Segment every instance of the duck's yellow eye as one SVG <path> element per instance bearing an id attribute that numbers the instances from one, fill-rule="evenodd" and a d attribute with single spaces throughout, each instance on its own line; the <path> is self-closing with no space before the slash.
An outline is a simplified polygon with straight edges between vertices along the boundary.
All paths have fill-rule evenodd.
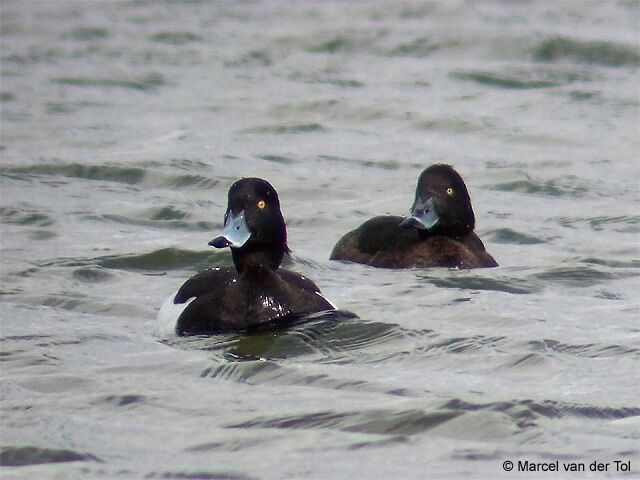
<path id="1" fill-rule="evenodd" d="M 259 209 L 264 209 L 266 204 L 264 200 L 260 200 L 257 204 L 257 205 Z"/>
<path id="2" fill-rule="evenodd" d="M 447 188 L 446 192 L 449 196 L 453 195 L 453 190 L 450 186 L 449 188 Z"/>

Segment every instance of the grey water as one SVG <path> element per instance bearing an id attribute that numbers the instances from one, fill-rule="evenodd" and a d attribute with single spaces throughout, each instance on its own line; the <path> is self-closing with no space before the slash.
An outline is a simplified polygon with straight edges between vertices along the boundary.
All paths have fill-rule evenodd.
<path id="1" fill-rule="evenodd" d="M 640 471 L 640 96 L 639 3 L 634 1 L 584 2 L 377 2 L 1 1 L 0 334 L 0 477 L 5 478 L 193 478 L 202 479 L 637 478 Z M 162 301 L 188 277 L 211 265 L 231 265 L 230 254 L 206 246 L 221 226 L 229 185 L 244 175 L 267 178 L 279 192 L 292 254 L 288 267 L 309 276 L 338 307 L 359 314 L 357 319 L 322 318 L 282 331 L 167 339 L 158 334 L 155 318 Z M 474 205 L 478 234 L 501 266 L 484 270 L 416 269 L 393 271 L 327 260 L 339 236 L 376 214 L 407 214 L 420 171 L 432 163 L 451 163 L 465 178 Z M 518 461 L 560 463 L 560 472 L 518 473 Z M 562 473 L 562 462 L 587 465 L 583 473 Z M 593 461 L 608 465 L 606 473 L 589 471 Z M 617 472 L 616 460 L 631 468 Z"/>

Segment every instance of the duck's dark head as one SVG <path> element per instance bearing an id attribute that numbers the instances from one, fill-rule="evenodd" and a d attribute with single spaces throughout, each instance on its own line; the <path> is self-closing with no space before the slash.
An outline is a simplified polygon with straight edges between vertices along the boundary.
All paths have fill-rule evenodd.
<path id="1" fill-rule="evenodd" d="M 224 219 L 224 227 L 220 235 L 211 241 L 209 245 L 219 248 L 230 247 L 235 265 L 238 272 L 242 272 L 248 267 L 266 267 L 273 270 L 277 269 L 282 261 L 284 254 L 289 252 L 286 240 L 286 227 L 281 211 L 277 193 L 270 183 L 260 178 L 244 178 L 237 181 L 230 187 L 228 195 L 228 204 Z"/>
<path id="2" fill-rule="evenodd" d="M 401 224 L 406 227 L 413 227 L 430 234 L 445 234 L 449 236 L 461 236 L 473 230 L 475 226 L 475 219 L 471 204 L 470 197 L 463 179 L 451 166 L 442 164 L 435 164 L 424 170 L 420 176 L 417 184 L 415 201 L 411 209 L 411 217 L 405 219 Z"/>

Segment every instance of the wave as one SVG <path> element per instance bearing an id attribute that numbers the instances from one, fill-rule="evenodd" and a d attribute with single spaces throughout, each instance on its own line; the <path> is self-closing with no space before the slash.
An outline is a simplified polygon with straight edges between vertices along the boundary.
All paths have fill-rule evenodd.
<path id="1" fill-rule="evenodd" d="M 485 237 L 492 242 L 497 243 L 505 244 L 528 245 L 546 243 L 546 240 L 519 232 L 510 228 L 501 228 L 487 232 Z"/>
<path id="2" fill-rule="evenodd" d="M 544 286 L 538 282 L 533 282 L 520 278 L 511 277 L 503 276 L 505 277 L 486 276 L 466 273 L 462 275 L 453 275 L 446 277 L 436 277 L 420 274 L 420 277 L 438 287 L 451 288 L 496 291 L 517 294 L 530 294 L 538 292 L 542 290 Z"/>
<path id="3" fill-rule="evenodd" d="M 526 429 L 537 426 L 536 421 L 541 418 L 553 418 L 574 417 L 588 419 L 612 420 L 640 416 L 640 407 L 601 407 L 544 400 L 543 401 L 523 400 L 484 403 L 472 403 L 457 399 L 451 399 L 438 407 L 427 409 L 374 409 L 354 412 L 350 411 L 344 412 L 331 410 L 309 413 L 278 416 L 258 416 L 242 422 L 228 424 L 225 428 L 238 429 L 273 428 L 290 430 L 303 429 L 322 429 L 383 435 L 408 436 L 423 433 L 467 414 L 482 412 L 504 414 L 518 429 Z"/>
<path id="4" fill-rule="evenodd" d="M 631 347 L 627 347 L 620 345 L 612 345 L 590 344 L 573 345 L 549 339 L 539 340 L 529 342 L 529 346 L 532 351 L 542 353 L 552 351 L 550 352 L 574 355 L 579 357 L 594 358 L 598 358 L 619 356 L 640 358 L 640 348 Z"/>
<path id="5" fill-rule="evenodd" d="M 318 160 L 325 162 L 339 163 L 341 164 L 354 165 L 366 168 L 375 168 L 385 170 L 397 170 L 408 165 L 395 160 L 379 161 L 367 160 L 339 157 L 327 155 L 318 155 Z M 412 164 L 411 167 L 420 167 L 422 164 Z"/>
<path id="6" fill-rule="evenodd" d="M 553 62 L 561 60 L 568 59 L 579 62 L 617 67 L 626 66 L 636 66 L 640 64 L 640 56 L 636 46 L 632 46 L 605 41 L 583 41 L 561 36 L 556 36 L 545 40 L 537 47 L 534 54 L 534 58 L 539 61 L 546 62 Z"/>
<path id="7" fill-rule="evenodd" d="M 181 174 L 159 173 L 156 168 L 135 166 L 129 167 L 114 165 L 87 165 L 75 163 L 42 163 L 28 166 L 4 166 L 0 174 L 6 177 L 21 180 L 28 180 L 34 177 L 47 176 L 120 183 L 130 185 L 158 186 L 163 187 L 195 187 L 207 190 L 219 184 L 219 179 L 199 174 Z"/>
<path id="8" fill-rule="evenodd" d="M 640 416 L 640 407 L 601 407 L 585 404 L 579 404 L 549 400 L 535 401 L 530 399 L 487 403 L 472 403 L 457 399 L 452 399 L 440 407 L 445 408 L 470 412 L 482 410 L 491 410 L 506 413 L 516 421 L 525 420 L 529 422 L 540 417 L 553 418 L 572 417 L 611 420 Z"/>
<path id="9" fill-rule="evenodd" d="M 165 32 L 167 31 L 154 34 L 149 37 L 151 41 L 173 45 L 183 45 L 194 42 L 201 41 L 202 37 L 198 34 L 191 32 Z"/>
<path id="10" fill-rule="evenodd" d="M 99 216 L 89 215 L 84 218 L 95 221 L 103 221 L 109 223 L 117 223 L 127 225 L 133 225 L 147 227 L 198 232 L 204 231 L 209 232 L 214 231 L 221 226 L 219 224 L 205 221 L 188 221 L 179 219 L 191 215 L 183 211 L 174 209 L 173 207 L 157 207 L 139 213 L 136 217 L 112 214 L 104 214 Z"/>
<path id="11" fill-rule="evenodd" d="M 616 216 L 582 217 L 559 217 L 557 220 L 561 225 L 572 228 L 581 224 L 588 224 L 591 229 L 595 231 L 611 230 L 622 233 L 640 233 L 640 215 L 618 215 Z"/>
<path id="12" fill-rule="evenodd" d="M 79 77 L 59 77 L 51 80 L 52 83 L 79 87 L 118 88 L 123 88 L 144 91 L 150 91 L 166 84 L 166 81 L 163 75 L 158 73 L 152 73 L 135 79 L 117 78 L 101 78 Z"/>
<path id="13" fill-rule="evenodd" d="M 416 409 L 414 410 L 368 410 L 356 412 L 342 412 L 328 411 L 297 415 L 291 415 L 279 417 L 271 417 L 263 416 L 235 424 L 229 424 L 225 428 L 240 429 L 263 428 L 296 429 L 325 429 L 384 435 L 411 435 L 429 430 L 460 415 L 463 412 L 451 411 L 439 411 L 429 412 Z"/>
<path id="14" fill-rule="evenodd" d="M 31 446 L 10 446 L 0 449 L 0 466 L 22 466 L 44 464 L 83 461 L 101 462 L 98 458 L 91 454 L 73 451 L 74 450 L 58 449 L 42 448 Z"/>
<path id="15" fill-rule="evenodd" d="M 313 123 L 287 124 L 266 125 L 264 126 L 249 128 L 241 131 L 241 133 L 254 134 L 278 134 L 276 135 L 306 133 L 321 132 L 327 129 L 320 124 L 315 122 Z"/>
<path id="16" fill-rule="evenodd" d="M 93 41 L 108 38 L 109 36 L 109 32 L 106 28 L 98 27 L 78 27 L 64 33 L 61 38 L 70 38 L 74 40 L 85 41 Z"/>
<path id="17" fill-rule="evenodd" d="M 175 248 L 163 248 L 149 252 L 124 255 L 114 255 L 99 257 L 92 259 L 80 260 L 82 261 L 91 262 L 99 266 L 106 268 L 140 271 L 148 271 L 167 270 L 204 267 L 230 264 L 230 256 L 229 252 L 192 251 Z M 75 260 L 69 260 L 71 263 Z"/>
<path id="18" fill-rule="evenodd" d="M 637 276 L 638 273 L 636 269 L 629 272 L 613 272 L 588 264 L 586 265 L 574 265 L 551 268 L 541 272 L 533 274 L 531 277 L 537 280 L 556 282 L 569 287 L 589 287 L 597 285 L 609 280 L 621 278 L 631 278 Z"/>
<path id="19" fill-rule="evenodd" d="M 537 179 L 527 175 L 527 178 L 498 184 L 490 185 L 486 187 L 493 190 L 508 192 L 514 192 L 530 194 L 537 194 L 555 197 L 561 197 L 582 198 L 590 190 L 587 186 L 580 183 L 578 178 L 569 174 L 561 180 L 553 180 L 555 179 L 545 180 Z"/>
<path id="20" fill-rule="evenodd" d="M 55 220 L 50 216 L 31 208 L 22 208 L 0 207 L 0 221 L 3 223 L 27 226 L 35 226 L 42 227 L 49 226 L 55 223 Z"/>
<path id="21" fill-rule="evenodd" d="M 472 81 L 481 84 L 500 88 L 513 89 L 533 89 L 553 87 L 561 85 L 563 82 L 559 80 L 537 78 L 536 72 L 518 73 L 510 73 L 512 74 L 482 71 L 457 71 L 450 74 L 453 79 Z M 565 81 L 569 80 L 568 76 Z"/>

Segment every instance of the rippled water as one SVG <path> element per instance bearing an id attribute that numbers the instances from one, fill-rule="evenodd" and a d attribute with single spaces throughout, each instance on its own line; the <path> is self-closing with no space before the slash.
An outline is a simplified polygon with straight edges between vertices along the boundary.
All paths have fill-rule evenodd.
<path id="1" fill-rule="evenodd" d="M 587 470 L 591 461 L 609 462 L 612 479 L 626 475 L 613 469 L 613 460 L 631 461 L 631 477 L 640 471 L 639 93 L 638 2 L 339 3 L 77 2 L 6 1 L 2 2 L 1 167 L 1 403 L 0 458 L 6 478 L 486 478 L 536 475 L 503 471 L 504 460 L 585 462 L 587 472 L 566 477 L 603 476 Z M 221 224 L 228 186 L 240 176 L 264 176 L 278 189 L 293 251 L 290 267 L 311 277 L 339 307 L 356 312 L 360 319 L 319 318 L 285 331 L 163 340 L 156 333 L 155 316 L 163 299 L 185 279 L 205 266 L 230 264 L 230 255 L 206 246 Z M 377 213 L 405 214 L 411 205 L 417 177 L 423 168 L 438 161 L 453 164 L 465 178 L 474 204 L 478 232 L 500 268 L 468 271 L 437 269 L 390 271 L 328 261 L 329 252 L 339 236 Z"/>

